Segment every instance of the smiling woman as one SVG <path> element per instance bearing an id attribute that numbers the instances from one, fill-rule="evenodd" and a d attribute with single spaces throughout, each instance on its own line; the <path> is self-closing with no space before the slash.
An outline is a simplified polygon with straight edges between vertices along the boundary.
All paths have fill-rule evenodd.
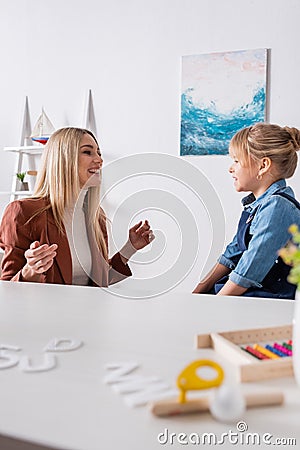
<path id="1" fill-rule="evenodd" d="M 33 197 L 15 201 L 9 204 L 4 214 L 0 229 L 0 246 L 5 251 L 2 263 L 2 280 L 39 282 L 66 284 L 105 286 L 119 281 L 132 274 L 126 262 L 136 251 L 145 247 L 154 237 L 148 221 L 138 223 L 129 230 L 129 238 L 123 248 L 109 260 L 108 253 L 108 239 L 106 227 L 106 216 L 100 205 L 100 194 L 102 159 L 98 143 L 95 137 L 89 130 L 70 127 L 58 130 L 51 136 L 44 150 L 41 168 L 37 180 Z"/>
<path id="2" fill-rule="evenodd" d="M 87 182 L 89 186 L 95 186 L 99 185 L 101 181 L 100 177 L 100 173 L 102 166 L 103 162 L 98 144 L 96 142 L 90 134 L 87 133 L 83 135 L 80 145 L 78 164 L 78 169 L 80 185 L 81 188 L 86 185 Z"/>

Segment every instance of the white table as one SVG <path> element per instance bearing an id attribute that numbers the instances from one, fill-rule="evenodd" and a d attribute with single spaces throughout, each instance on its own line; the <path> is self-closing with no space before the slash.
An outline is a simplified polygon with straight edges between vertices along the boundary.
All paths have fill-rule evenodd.
<path id="1" fill-rule="evenodd" d="M 294 302 L 288 301 L 195 295 L 172 291 L 162 296 L 144 300 L 132 300 L 113 296 L 105 290 L 97 288 L 0 282 L 0 343 L 22 346 L 21 354 L 36 357 L 53 337 L 77 338 L 85 343 L 79 350 L 57 354 L 58 366 L 51 371 L 39 373 L 23 373 L 18 366 L 0 371 L 0 448 L 5 450 L 15 448 L 29 449 L 46 447 L 79 450 L 153 450 L 164 448 L 195 448 L 195 445 L 159 444 L 157 436 L 167 428 L 171 432 L 195 433 L 213 432 L 219 436 L 229 430 L 236 431 L 235 424 L 223 424 L 214 420 L 209 413 L 163 418 L 153 417 L 146 406 L 131 408 L 124 402 L 124 396 L 115 393 L 110 385 L 104 384 L 103 378 L 108 372 L 105 368 L 106 363 L 133 361 L 140 363 L 136 373 L 143 376 L 157 375 L 174 386 L 177 374 L 189 363 L 198 358 L 213 358 L 221 363 L 230 377 L 230 366 L 211 350 L 195 350 L 193 337 L 197 334 L 239 329 L 282 325 L 292 323 Z M 297 438 L 297 446 L 285 446 L 284 448 L 300 448 L 300 391 L 293 378 L 259 382 L 259 387 L 272 387 L 282 388 L 286 398 L 285 406 L 247 410 L 244 419 L 248 426 L 248 432 L 270 433 L 279 438 Z M 19 446 L 20 440 L 34 442 L 37 446 Z M 248 448 L 226 443 L 223 448 Z M 258 448 L 271 448 L 261 444 Z"/>

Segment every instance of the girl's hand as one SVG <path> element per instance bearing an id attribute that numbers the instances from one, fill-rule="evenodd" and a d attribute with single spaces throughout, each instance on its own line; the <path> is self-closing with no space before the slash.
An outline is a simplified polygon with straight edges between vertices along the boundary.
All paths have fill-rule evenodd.
<path id="1" fill-rule="evenodd" d="M 147 220 L 146 219 L 143 225 L 141 221 L 132 227 L 129 231 L 129 238 L 132 245 L 136 250 L 140 250 L 146 246 L 155 239 L 155 237 L 153 233 Z"/>
<path id="2" fill-rule="evenodd" d="M 26 265 L 22 268 L 22 278 L 26 281 L 40 281 L 41 276 L 53 265 L 53 261 L 56 255 L 57 244 L 50 245 L 46 244 L 41 245 L 37 240 L 31 244 L 29 249 L 25 251 L 24 255 L 27 261 Z"/>
<path id="3" fill-rule="evenodd" d="M 200 282 L 195 288 L 192 293 L 207 293 L 209 290 L 207 285 L 208 284 L 204 282 Z"/>

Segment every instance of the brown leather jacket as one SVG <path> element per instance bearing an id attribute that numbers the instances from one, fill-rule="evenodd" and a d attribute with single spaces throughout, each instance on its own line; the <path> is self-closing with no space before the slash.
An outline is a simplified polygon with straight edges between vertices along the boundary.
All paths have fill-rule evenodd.
<path id="1" fill-rule="evenodd" d="M 24 253 L 30 246 L 31 242 L 38 241 L 42 244 L 52 244 L 56 243 L 58 246 L 57 253 L 52 266 L 47 272 L 43 282 L 49 283 L 62 284 L 72 284 L 72 261 L 67 236 L 59 231 L 55 222 L 51 208 L 42 211 L 50 202 L 45 198 L 38 199 L 28 198 L 27 199 L 17 200 L 9 204 L 6 209 L 3 216 L 0 228 L 0 246 L 4 251 L 4 255 L 2 261 L 2 271 L 1 280 L 22 281 L 21 271 L 26 262 Z M 88 236 L 92 258 L 92 271 L 90 285 L 107 287 L 110 284 L 117 282 L 131 275 L 129 267 L 123 263 L 118 252 L 107 262 L 103 257 L 97 246 L 92 230 L 87 226 Z M 104 221 L 100 223 L 107 245 L 108 243 L 107 230 Z M 41 209 L 41 213 L 36 215 L 33 219 L 28 220 Z"/>

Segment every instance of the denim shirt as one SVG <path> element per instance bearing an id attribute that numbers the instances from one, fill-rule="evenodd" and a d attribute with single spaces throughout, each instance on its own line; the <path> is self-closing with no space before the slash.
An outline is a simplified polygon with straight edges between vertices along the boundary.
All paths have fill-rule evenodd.
<path id="1" fill-rule="evenodd" d="M 300 210 L 289 200 L 284 197 L 277 195 L 272 195 L 276 190 L 294 196 L 293 190 L 286 186 L 286 181 L 282 179 L 272 184 L 257 200 L 252 193 L 242 200 L 244 205 L 247 199 L 253 200 L 243 208 L 249 213 L 256 211 L 250 227 L 251 239 L 247 250 L 243 252 L 239 251 L 236 235 L 220 257 L 218 262 L 232 270 L 229 279 L 233 282 L 245 288 L 256 287 L 262 287 L 261 283 L 274 264 L 278 256 L 279 249 L 285 246 L 291 236 L 288 231 L 290 224 L 297 224 L 300 229 Z M 237 264 L 234 263 L 235 257 L 242 255 Z"/>

